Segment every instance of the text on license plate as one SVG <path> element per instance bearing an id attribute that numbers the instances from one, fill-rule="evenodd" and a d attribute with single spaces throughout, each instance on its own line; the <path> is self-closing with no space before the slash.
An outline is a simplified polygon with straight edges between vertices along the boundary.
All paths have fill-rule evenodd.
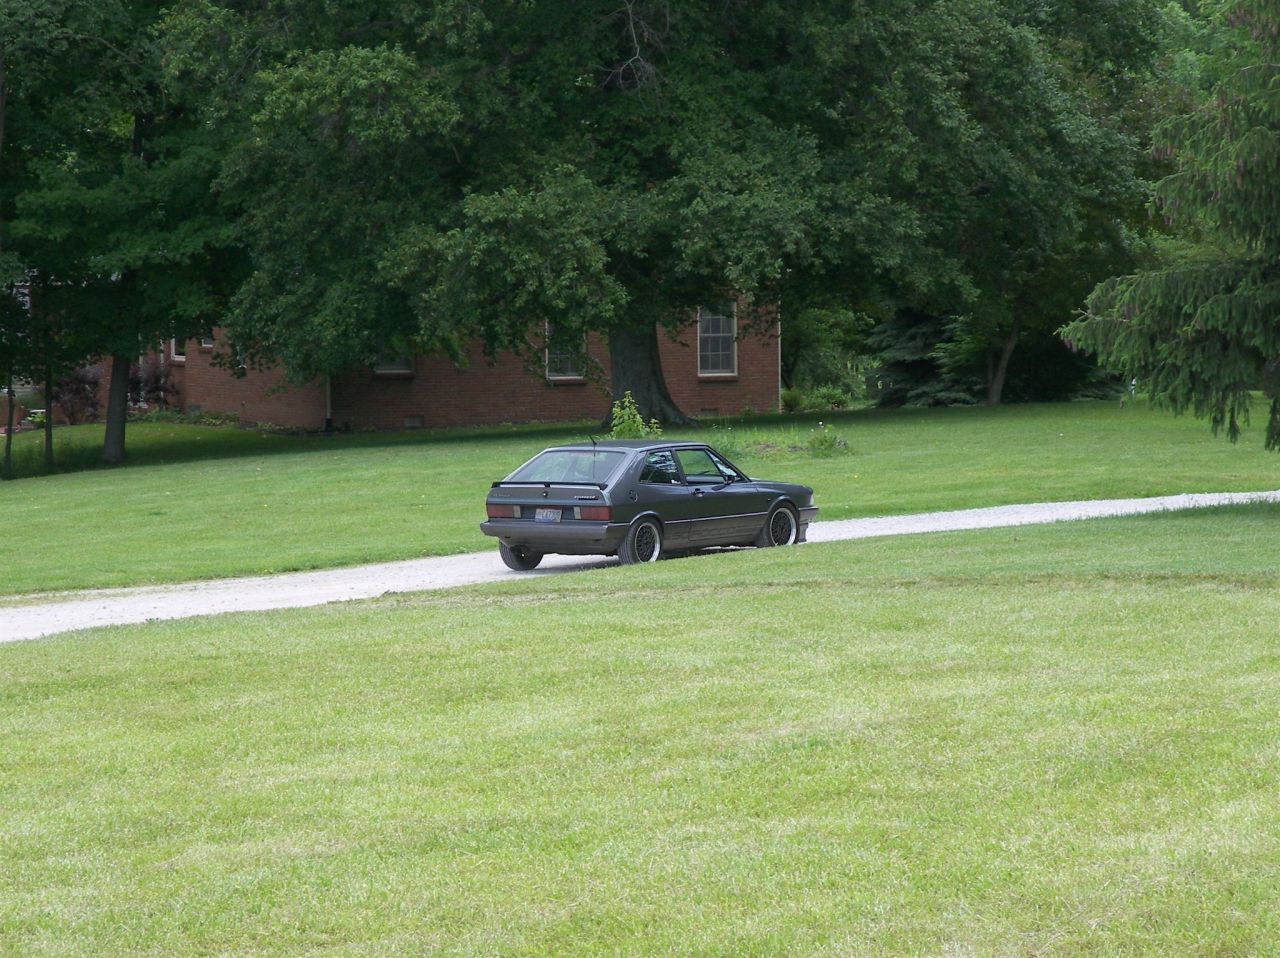
<path id="1" fill-rule="evenodd" d="M 562 517 L 562 513 L 560 508 L 537 508 L 535 512 L 535 521 L 540 522 L 560 522 Z"/>

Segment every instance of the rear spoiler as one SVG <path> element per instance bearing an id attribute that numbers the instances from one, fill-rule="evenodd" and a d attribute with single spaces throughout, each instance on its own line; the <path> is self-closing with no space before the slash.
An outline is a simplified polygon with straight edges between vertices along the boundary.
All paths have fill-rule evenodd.
<path id="1" fill-rule="evenodd" d="M 490 488 L 495 488 L 507 486 L 525 486 L 542 487 L 549 489 L 555 486 L 577 486 L 595 488 L 604 490 L 608 487 L 608 483 L 602 483 L 582 481 L 557 481 L 553 482 L 541 481 L 504 481 L 493 481 Z"/>

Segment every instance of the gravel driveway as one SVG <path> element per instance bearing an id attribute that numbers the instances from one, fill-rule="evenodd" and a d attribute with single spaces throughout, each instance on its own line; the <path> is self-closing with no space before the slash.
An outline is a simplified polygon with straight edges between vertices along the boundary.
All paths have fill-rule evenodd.
<path id="1" fill-rule="evenodd" d="M 0 607 L 0 642 L 23 640 L 92 627 L 233 612 L 302 607 L 376 597 L 388 593 L 436 590 L 534 575 L 555 575 L 616 563 L 616 559 L 548 556 L 534 573 L 514 573 L 505 568 L 494 549 L 485 552 L 262 577 L 226 579 L 160 586 L 22 597 L 21 604 Z M 810 526 L 809 541 L 822 542 L 908 534 L 990 528 L 1268 501 L 1280 503 L 1280 491 L 1252 493 L 1208 493 L 1146 498 L 1027 504 L 897 516 L 817 522 Z"/>

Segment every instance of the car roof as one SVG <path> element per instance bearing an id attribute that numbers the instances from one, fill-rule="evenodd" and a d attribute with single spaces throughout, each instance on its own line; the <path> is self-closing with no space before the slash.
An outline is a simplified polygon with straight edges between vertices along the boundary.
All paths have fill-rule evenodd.
<path id="1" fill-rule="evenodd" d="M 586 449 L 641 450 L 648 450 L 692 446 L 701 446 L 706 444 L 693 441 L 683 441 L 644 439 L 636 440 L 619 440 L 610 439 L 598 441 L 594 443 L 586 442 L 573 443 L 552 447 L 548 451 L 552 449 Z"/>

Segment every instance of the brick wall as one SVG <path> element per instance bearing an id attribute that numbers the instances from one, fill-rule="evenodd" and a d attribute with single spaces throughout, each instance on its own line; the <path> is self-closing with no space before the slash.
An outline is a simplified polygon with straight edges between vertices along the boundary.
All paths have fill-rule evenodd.
<path id="1" fill-rule="evenodd" d="M 602 336 L 591 334 L 587 350 L 599 366 L 598 378 L 548 381 L 542 369 L 531 369 L 511 353 L 490 362 L 476 345 L 468 351 L 469 365 L 458 369 L 447 358 L 416 356 L 411 373 L 380 375 L 367 368 L 333 377 L 329 393 L 335 427 L 395 429 L 603 418 L 608 408 L 608 348 Z M 755 311 L 740 310 L 736 375 L 699 377 L 695 321 L 672 337 L 660 332 L 660 354 L 670 393 L 679 407 L 691 416 L 732 416 L 749 409 L 759 412 L 777 411 L 779 399 L 779 346 L 776 307 L 762 307 Z M 242 380 L 211 364 L 212 349 L 187 342 L 185 361 L 171 359 L 170 374 L 180 391 L 178 402 L 186 408 L 197 406 L 208 412 L 236 412 L 244 422 L 264 422 L 300 428 L 322 428 L 325 416 L 325 386 L 322 378 L 301 387 L 286 387 L 280 374 L 251 372 Z"/>
<path id="2" fill-rule="evenodd" d="M 700 377 L 698 373 L 697 338 L 696 320 L 682 330 L 673 341 L 660 333 L 660 351 L 664 372 L 672 398 L 682 411 L 693 417 L 739 415 L 745 410 L 760 412 L 777 412 L 780 400 L 780 347 L 777 306 L 764 306 L 749 310 L 740 304 L 738 313 L 737 374 L 733 376 Z"/>
<path id="3" fill-rule="evenodd" d="M 192 340 L 185 344 L 185 359 L 173 357 L 169 343 L 165 347 L 170 379 L 179 389 L 175 401 L 183 410 L 195 407 L 209 413 L 234 413 L 245 423 L 258 423 L 309 429 L 323 429 L 325 417 L 325 396 L 323 379 L 317 379 L 302 386 L 290 386 L 280 372 L 248 370 L 242 379 L 211 363 L 214 349 Z"/>

